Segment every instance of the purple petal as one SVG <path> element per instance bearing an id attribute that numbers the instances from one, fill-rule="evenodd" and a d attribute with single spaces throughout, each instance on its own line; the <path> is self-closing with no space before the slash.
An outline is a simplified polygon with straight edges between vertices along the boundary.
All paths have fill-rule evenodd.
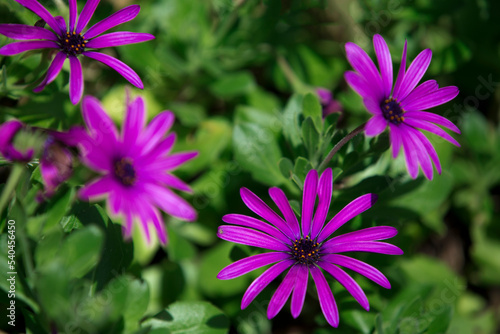
<path id="1" fill-rule="evenodd" d="M 332 95 L 330 91 L 330 90 L 321 87 L 317 87 L 319 88 L 316 88 L 316 92 L 320 100 L 320 103 L 324 106 L 329 104 L 332 100 Z"/>
<path id="2" fill-rule="evenodd" d="M 162 187 L 155 184 L 149 184 L 144 185 L 145 190 L 150 196 L 150 200 L 155 203 L 159 207 L 168 214 L 175 217 L 188 221 L 192 221 L 196 220 L 197 216 L 196 212 L 187 201 L 182 198 L 167 188 Z"/>
<path id="3" fill-rule="evenodd" d="M 406 129 L 401 135 L 401 140 L 405 157 L 405 161 L 407 169 L 411 177 L 414 179 L 418 176 L 418 163 L 417 150 L 409 136 L 411 136 L 411 132 Z"/>
<path id="4" fill-rule="evenodd" d="M 165 171 L 169 171 L 173 170 L 177 168 L 181 165 L 194 158 L 198 155 L 198 152 L 183 152 L 181 153 L 176 153 L 169 156 L 161 161 L 157 162 L 157 163 L 150 166 L 153 169 L 160 169 Z"/>
<path id="5" fill-rule="evenodd" d="M 76 32 L 77 34 L 82 32 L 82 31 L 87 25 L 95 11 L 95 10 L 98 5 L 100 0 L 87 0 L 82 11 L 78 20 L 76 28 Z"/>
<path id="6" fill-rule="evenodd" d="M 15 55 L 23 52 L 32 50 L 41 49 L 58 49 L 59 45 L 52 41 L 24 41 L 22 42 L 16 42 L 8 44 L 0 48 L 0 55 L 9 56 Z"/>
<path id="7" fill-rule="evenodd" d="M 382 240 L 394 237 L 398 233 L 396 228 L 388 226 L 375 226 L 377 227 L 372 227 L 347 233 L 330 239 L 338 243 L 344 243 L 354 241 L 369 241 Z"/>
<path id="8" fill-rule="evenodd" d="M 297 318 L 300 314 L 303 307 L 307 290 L 309 271 L 307 267 L 302 265 L 296 265 L 297 269 L 297 277 L 295 285 L 292 296 L 291 305 L 291 313 L 294 318 Z"/>
<path id="9" fill-rule="evenodd" d="M 65 19 L 61 16 L 56 16 L 55 19 L 57 24 L 58 24 L 60 32 L 61 30 L 62 32 L 61 36 L 62 35 L 63 35 L 67 28 Z"/>
<path id="10" fill-rule="evenodd" d="M 367 252 L 384 254 L 391 255 L 402 255 L 403 251 L 398 247 L 388 243 L 372 241 L 356 241 L 345 243 L 340 243 L 332 242 L 332 240 L 328 240 L 328 241 L 324 243 L 322 248 L 322 252 L 328 253 L 357 252 Z"/>
<path id="11" fill-rule="evenodd" d="M 319 180 L 318 195 L 318 205 L 314 217 L 312 225 L 311 234 L 311 239 L 315 239 L 316 237 L 323 227 L 329 210 L 332 197 L 333 183 L 333 176 L 331 168 L 327 168 L 322 174 Z"/>
<path id="12" fill-rule="evenodd" d="M 364 78 L 366 82 L 370 84 L 370 89 L 374 97 L 379 100 L 383 98 L 382 81 L 379 73 L 373 62 L 366 52 L 357 45 L 353 43 L 349 42 L 345 44 L 346 55 L 348 60 L 352 67 Z"/>
<path id="13" fill-rule="evenodd" d="M 363 102 L 366 108 L 371 114 L 380 116 L 382 115 L 382 111 L 380 105 L 380 103 L 372 98 L 363 98 Z"/>
<path id="14" fill-rule="evenodd" d="M 18 40 L 24 40 L 43 39 L 57 42 L 58 40 L 57 36 L 51 31 L 47 29 L 39 27 L 25 25 L 23 24 L 0 24 L 0 34 L 5 35 L 6 37 Z"/>
<path id="15" fill-rule="evenodd" d="M 65 31 L 60 30 L 59 26 L 55 19 L 38 1 L 34 0 L 14 0 L 23 6 L 34 12 L 36 14 L 48 24 L 56 33 L 60 34 L 64 32 Z"/>
<path id="16" fill-rule="evenodd" d="M 441 167 L 439 159 L 437 154 L 434 148 L 428 139 L 419 131 L 415 131 L 415 134 L 418 139 L 423 144 L 425 149 L 431 158 L 435 165 L 439 175 L 440 173 L 441 175 Z"/>
<path id="17" fill-rule="evenodd" d="M 134 101 L 127 106 L 127 112 L 124 124 L 122 130 L 122 139 L 125 147 L 128 147 L 134 149 L 136 145 L 134 144 L 138 142 L 138 138 L 144 128 L 146 121 L 146 117 L 144 101 L 142 97 L 137 97 Z"/>
<path id="18" fill-rule="evenodd" d="M 69 0 L 69 23 L 68 30 L 69 32 L 73 32 L 75 29 L 75 25 L 77 18 L 77 1 L 75 0 Z"/>
<path id="19" fill-rule="evenodd" d="M 152 207 L 148 207 L 153 211 L 152 218 L 152 220 L 156 230 L 157 230 L 157 234 L 161 243 L 164 245 L 167 244 L 167 235 L 165 227 L 165 224 L 161 215 L 157 210 Z"/>
<path id="20" fill-rule="evenodd" d="M 136 203 L 136 215 L 139 216 L 139 223 L 142 228 L 143 231 L 146 239 L 146 244 L 150 244 L 151 239 L 150 237 L 149 226 L 149 222 L 153 220 L 148 209 L 149 207 L 146 205 L 142 205 L 138 203 Z"/>
<path id="21" fill-rule="evenodd" d="M 392 88 L 393 80 L 393 71 L 391 55 L 389 51 L 388 47 L 384 39 L 379 34 L 375 34 L 373 38 L 374 47 L 379 65 L 380 71 L 382 77 L 383 91 L 384 96 L 390 96 Z"/>
<path id="22" fill-rule="evenodd" d="M 365 98 L 369 98 L 378 100 L 381 98 L 377 94 L 377 92 L 374 92 L 372 88 L 361 75 L 355 72 L 351 71 L 345 71 L 344 77 L 346 81 L 353 90 L 361 96 Z"/>
<path id="23" fill-rule="evenodd" d="M 405 98 L 400 101 L 402 108 L 406 110 L 406 106 L 421 98 L 421 97 L 431 93 L 439 89 L 439 87 L 436 81 L 437 80 L 428 80 L 418 86 L 408 94 Z"/>
<path id="24" fill-rule="evenodd" d="M 310 266 L 309 269 L 315 283 L 319 299 L 321 309 L 327 321 L 330 325 L 334 327 L 338 327 L 339 321 L 339 315 L 337 306 L 330 287 L 327 282 L 323 274 L 320 269 L 315 266 Z"/>
<path id="25" fill-rule="evenodd" d="M 85 96 L 82 102 L 82 115 L 90 134 L 94 139 L 96 144 L 105 149 L 105 151 L 111 154 L 118 139 L 118 132 L 112 120 L 104 110 L 101 105 L 100 101 L 94 97 L 90 96 Z"/>
<path id="26" fill-rule="evenodd" d="M 290 240 L 277 229 L 271 225 L 266 222 L 261 221 L 252 217 L 247 216 L 238 214 L 229 214 L 224 216 L 223 216 L 222 220 L 227 223 L 243 226 L 249 227 L 268 234 L 272 236 L 286 244 Z"/>
<path id="27" fill-rule="evenodd" d="M 142 152 L 145 154 L 155 147 L 166 134 L 173 124 L 175 119 L 174 114 L 169 111 L 164 111 L 153 118 L 153 119 L 142 133 L 139 140 L 139 145 L 142 146 Z"/>
<path id="28" fill-rule="evenodd" d="M 377 195 L 373 194 L 366 194 L 357 198 L 344 207 L 344 208 L 331 219 L 321 232 L 317 240 L 320 244 L 322 242 L 344 224 L 351 219 L 370 208 L 377 200 Z"/>
<path id="29" fill-rule="evenodd" d="M 42 91 L 45 87 L 47 85 L 51 83 L 58 76 L 67 57 L 65 53 L 61 52 L 58 52 L 55 56 L 47 71 L 46 75 L 42 81 L 38 86 L 33 89 L 34 92 L 38 92 Z"/>
<path id="30" fill-rule="evenodd" d="M 404 123 L 415 128 L 419 128 L 428 131 L 437 135 L 457 146 L 460 147 L 460 145 L 456 140 L 443 130 L 434 124 L 429 122 L 417 119 L 412 118 L 406 119 L 405 117 Z"/>
<path id="31" fill-rule="evenodd" d="M 297 276 L 297 269 L 298 265 L 294 265 L 289 271 L 273 295 L 269 303 L 267 311 L 267 316 L 269 320 L 275 317 L 283 307 L 285 303 L 288 299 L 295 285 L 296 280 Z"/>
<path id="32" fill-rule="evenodd" d="M 82 67 L 80 62 L 78 58 L 74 56 L 69 56 L 70 66 L 70 97 L 71 101 L 75 106 L 79 102 L 83 94 L 83 85 L 84 87 L 83 78 Z"/>
<path id="33" fill-rule="evenodd" d="M 323 261 L 319 261 L 318 264 L 319 266 L 331 275 L 351 294 L 366 311 L 369 311 L 369 303 L 367 298 L 364 292 L 357 282 L 343 270 L 332 264 L 328 262 Z"/>
<path id="34" fill-rule="evenodd" d="M 171 174 L 161 174 L 159 175 L 154 175 L 151 179 L 152 182 L 160 182 L 166 186 L 179 190 L 190 193 L 192 193 L 192 189 L 184 182 L 175 176 Z"/>
<path id="35" fill-rule="evenodd" d="M 243 275 L 247 273 L 262 267 L 273 263 L 282 261 L 290 258 L 289 254 L 281 252 L 271 252 L 269 253 L 259 254 L 244 258 L 233 263 L 221 270 L 217 276 L 218 279 L 225 280 L 232 279 Z"/>
<path id="36" fill-rule="evenodd" d="M 140 78 L 135 71 L 132 70 L 129 66 L 117 59 L 111 56 L 102 53 L 91 51 L 84 51 L 82 54 L 88 57 L 96 60 L 110 67 L 116 71 L 132 84 L 138 88 L 143 89 L 144 87 L 142 82 Z"/>
<path id="37" fill-rule="evenodd" d="M 237 243 L 262 248 L 286 252 L 290 251 L 290 248 L 275 238 L 261 232 L 243 227 L 226 225 L 219 226 L 217 235 L 221 239 Z"/>
<path id="38" fill-rule="evenodd" d="M 393 158 L 397 158 L 398 155 L 402 144 L 402 136 L 401 131 L 399 127 L 389 122 L 390 134 L 390 140 L 392 148 L 392 154 Z"/>
<path id="39" fill-rule="evenodd" d="M 293 234 L 291 229 L 281 217 L 277 214 L 266 204 L 257 196 L 252 192 L 246 188 L 240 188 L 240 194 L 242 199 L 246 206 L 255 213 L 269 222 L 275 226 L 284 234 L 290 238 L 293 238 Z"/>
<path id="40" fill-rule="evenodd" d="M 430 63 L 432 56 L 432 52 L 429 48 L 421 52 L 414 60 L 411 64 L 407 71 L 401 84 L 400 91 L 398 95 L 394 95 L 395 99 L 400 100 L 404 99 L 416 86 L 421 79 L 425 73 Z"/>
<path id="41" fill-rule="evenodd" d="M 300 238 L 300 227 L 296 216 L 292 209 L 286 196 L 282 190 L 276 187 L 269 188 L 269 194 L 272 199 L 278 207 L 282 213 L 288 225 L 292 231 L 294 238 Z"/>
<path id="42" fill-rule="evenodd" d="M 302 211 L 301 224 L 303 236 L 309 235 L 310 233 L 311 226 L 315 203 L 317 194 L 318 180 L 318 175 L 317 171 L 313 169 L 314 170 L 309 171 L 305 179 L 303 192 Z"/>
<path id="43" fill-rule="evenodd" d="M 404 114 L 405 119 L 409 118 L 414 119 L 418 119 L 429 122 L 435 123 L 444 127 L 454 132 L 459 134 L 461 133 L 459 129 L 450 121 L 444 117 L 437 114 L 428 112 L 420 111 L 409 111 Z"/>
<path id="44" fill-rule="evenodd" d="M 454 86 L 447 86 L 439 89 L 433 92 L 423 96 L 419 96 L 419 98 L 411 102 L 406 103 L 403 106 L 404 109 L 408 111 L 419 111 L 428 109 L 445 103 L 451 100 L 457 96 L 459 92 L 458 88 Z"/>
<path id="45" fill-rule="evenodd" d="M 412 134 L 411 136 L 408 136 L 408 139 L 412 141 L 416 151 L 417 158 L 427 179 L 432 180 L 433 176 L 433 169 L 431 161 L 429 156 L 425 147 L 416 135 L 419 131 L 415 129 L 409 129 Z"/>
<path id="46" fill-rule="evenodd" d="M 145 151 L 143 148 L 147 146 L 142 146 L 142 150 L 137 149 L 130 152 L 132 155 L 136 155 L 141 160 L 139 164 L 146 170 L 156 174 L 158 170 L 163 173 L 165 168 L 161 165 L 164 161 L 167 165 L 167 167 L 171 165 L 168 155 L 173 147 L 175 143 L 176 139 L 176 133 L 170 133 L 166 138 L 162 140 L 158 143 L 149 151 Z M 141 149 L 141 143 L 135 146 Z"/>
<path id="47" fill-rule="evenodd" d="M 384 131 L 388 124 L 387 120 L 381 115 L 375 115 L 368 121 L 365 127 L 365 135 L 369 137 L 377 136 L 378 135 Z"/>
<path id="48" fill-rule="evenodd" d="M 96 198 L 102 197 L 108 193 L 113 189 L 117 187 L 116 182 L 110 177 L 101 177 L 95 181 L 82 187 L 78 192 L 78 195 L 80 199 L 88 201 L 98 199 Z"/>
<path id="49" fill-rule="evenodd" d="M 292 260 L 285 260 L 274 265 L 268 269 L 261 275 L 253 281 L 246 291 L 242 299 L 241 309 L 245 309 L 265 287 L 271 282 L 285 270 L 289 268 L 295 262 Z"/>
<path id="50" fill-rule="evenodd" d="M 389 280 L 377 269 L 370 265 L 356 259 L 348 257 L 344 255 L 336 254 L 328 254 L 321 257 L 326 261 L 330 262 L 334 264 L 339 265 L 354 271 L 364 276 L 385 288 L 390 289 L 391 287 Z"/>
<path id="51" fill-rule="evenodd" d="M 146 33 L 122 32 L 115 32 L 107 34 L 96 37 L 88 42 L 87 45 L 88 48 L 103 48 L 138 43 L 143 42 L 151 40 L 155 38 L 153 35 Z"/>
<path id="52" fill-rule="evenodd" d="M 87 30 L 84 34 L 86 39 L 91 39 L 100 34 L 108 30 L 121 24 L 129 21 L 135 18 L 138 14 L 140 10 L 140 5 L 132 5 L 122 9 L 106 18 L 97 23 Z"/>
<path id="53" fill-rule="evenodd" d="M 393 94 L 391 94 L 395 97 L 399 96 L 401 87 L 401 85 L 405 76 L 406 67 L 407 47 L 407 42 L 405 39 L 405 43 L 402 55 L 400 67 L 396 81 L 394 87 Z"/>

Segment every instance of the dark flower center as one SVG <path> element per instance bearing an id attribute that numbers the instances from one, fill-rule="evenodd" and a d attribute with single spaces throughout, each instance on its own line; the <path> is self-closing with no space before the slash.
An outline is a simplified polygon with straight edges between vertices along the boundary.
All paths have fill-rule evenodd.
<path id="1" fill-rule="evenodd" d="M 385 119 L 394 124 L 398 125 L 402 122 L 404 121 L 404 117 L 402 115 L 406 112 L 402 108 L 400 103 L 395 100 L 394 98 L 390 98 L 383 101 L 380 106 L 381 106 L 382 112 Z"/>
<path id="2" fill-rule="evenodd" d="M 65 33 L 67 34 L 59 36 L 59 44 L 62 51 L 69 55 L 75 56 L 82 53 L 85 49 L 86 43 L 89 42 L 85 40 L 84 36 L 80 33 L 70 32 Z"/>
<path id="3" fill-rule="evenodd" d="M 305 238 L 295 239 L 291 250 L 292 254 L 292 258 L 299 263 L 304 264 L 313 264 L 317 262 L 320 258 L 319 251 L 319 244 L 310 239 L 308 235 Z"/>
<path id="4" fill-rule="evenodd" d="M 128 158 L 123 158 L 115 162 L 114 167 L 114 171 L 115 175 L 122 184 L 126 186 L 130 186 L 134 184 L 136 180 L 136 172 L 132 163 L 132 160 Z"/>

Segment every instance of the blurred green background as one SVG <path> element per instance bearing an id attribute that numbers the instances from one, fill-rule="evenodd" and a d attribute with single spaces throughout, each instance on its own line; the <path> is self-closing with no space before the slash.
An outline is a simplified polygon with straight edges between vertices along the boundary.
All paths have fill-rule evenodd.
<path id="1" fill-rule="evenodd" d="M 2 213 L 1 249 L 6 249 L 5 218 L 15 217 L 27 248 L 18 248 L 19 266 L 27 268 L 18 287 L 18 306 L 23 308 L 24 325 L 33 333 L 44 333 L 51 327 L 77 333 L 162 332 L 189 333 L 363 333 L 496 333 L 500 327 L 500 4 L 497 0 L 372 0 L 203 0 L 140 0 L 141 11 L 137 18 L 117 29 L 155 34 L 155 41 L 108 50 L 135 69 L 144 81 L 145 91 L 132 90 L 146 97 L 149 119 L 166 108 L 176 113 L 177 151 L 198 149 L 201 156 L 175 173 L 192 184 L 195 193 L 186 197 L 199 212 L 198 222 L 186 223 L 167 217 L 169 243 L 166 248 L 144 246 L 139 235 L 130 243 L 123 243 L 119 225 L 110 221 L 101 206 L 77 202 L 74 189 L 92 175 L 77 167 L 74 177 L 47 203 L 37 204 L 33 199 L 40 188 L 40 176 L 36 164 L 30 167 L 31 177 L 8 213 Z M 440 157 L 444 172 L 430 181 L 423 178 L 409 179 L 401 156 L 393 162 L 387 149 L 387 137 L 373 142 L 357 136 L 330 165 L 343 173 L 336 179 L 333 204 L 329 217 L 358 195 L 373 191 L 381 198 L 373 208 L 343 228 L 342 232 L 376 224 L 397 226 L 399 233 L 392 241 L 406 252 L 400 257 L 372 254 L 356 254 L 356 258 L 374 265 L 387 275 L 393 286 L 391 290 L 382 289 L 358 274 L 353 275 L 367 294 L 372 309 L 366 313 L 342 287 L 330 280 L 340 311 L 340 328 L 329 328 L 321 313 L 314 286 L 310 285 L 301 317 L 293 320 L 287 306 L 270 322 L 266 317 L 267 303 L 279 282 L 274 282 L 243 312 L 239 307 L 242 295 L 257 272 L 229 281 L 218 281 L 215 276 L 226 264 L 257 251 L 218 240 L 215 233 L 224 213 L 251 214 L 239 197 L 239 187 L 248 187 L 268 202 L 267 187 L 279 186 L 300 203 L 300 181 L 315 162 L 306 145 L 283 115 L 301 113 L 303 94 L 315 87 L 327 87 L 344 109 L 337 124 L 342 131 L 333 137 L 334 144 L 344 132 L 369 119 L 359 97 L 344 83 L 343 72 L 351 68 L 345 58 L 344 43 L 354 41 L 374 57 L 371 39 L 376 32 L 382 35 L 389 45 L 395 66 L 399 66 L 404 43 L 407 39 L 409 61 L 425 48 L 431 48 L 434 56 L 424 79 L 436 79 L 440 86 L 457 85 L 461 94 L 451 102 L 432 110 L 456 123 L 463 133 L 456 137 L 463 147 L 456 148 L 434 136 L 430 138 Z M 64 130 L 75 124 L 82 124 L 79 107 L 71 105 L 67 96 L 68 68 L 39 95 L 26 88 L 44 73 L 48 62 L 35 53 L 0 58 L 0 122 L 14 117 L 32 125 Z M 84 58 L 85 92 L 101 99 L 115 122 L 122 123 L 125 80 L 111 69 Z M 0 0 L 0 22 L 34 24 L 38 17 L 11 0 Z M 90 24 L 134 2 L 127 0 L 102 0 Z M 65 0 L 42 2 L 54 13 L 67 13 Z M 11 166 L 0 166 L 0 182 L 4 183 Z M 1 309 L 9 302 L 3 290 L 0 294 Z M 1 275 L 5 274 L 6 258 L 0 260 Z M 0 35 L 0 47 L 12 41 Z M 2 275 L 0 287 L 8 289 Z M 1 318 L 1 328 L 10 329 Z"/>

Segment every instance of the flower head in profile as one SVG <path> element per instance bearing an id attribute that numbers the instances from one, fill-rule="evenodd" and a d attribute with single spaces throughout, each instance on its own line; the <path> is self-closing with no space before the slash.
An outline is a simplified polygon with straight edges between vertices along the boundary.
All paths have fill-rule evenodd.
<path id="1" fill-rule="evenodd" d="M 332 93 L 328 89 L 320 87 L 316 87 L 316 92 L 319 98 L 322 109 L 322 117 L 324 118 L 329 115 L 336 112 L 342 112 L 342 106 L 337 100 L 333 99 Z"/>
<path id="2" fill-rule="evenodd" d="M 141 9 L 138 5 L 131 5 L 115 13 L 87 29 L 86 28 L 100 0 L 87 0 L 79 16 L 77 14 L 77 0 L 69 0 L 69 19 L 67 23 L 62 16 L 53 17 L 46 8 L 41 5 L 37 0 L 14 0 L 36 14 L 48 25 L 48 28 L 18 24 L 0 24 L 0 34 L 21 41 L 8 44 L 0 48 L 0 55 L 12 56 L 29 50 L 48 49 L 58 50 L 43 80 L 33 91 L 38 92 L 42 90 L 58 76 L 65 60 L 69 58 L 70 72 L 70 85 L 69 90 L 71 102 L 76 105 L 82 97 L 84 84 L 82 70 L 82 66 L 78 57 L 82 55 L 99 61 L 115 70 L 136 87 L 143 89 L 142 82 L 138 75 L 127 65 L 114 57 L 92 50 L 142 42 L 154 39 L 152 35 L 144 33 L 122 32 L 116 32 L 100 35 L 110 29 L 135 18 Z"/>
<path id="3" fill-rule="evenodd" d="M 28 148 L 23 151 L 16 147 L 14 143 L 14 138 L 19 131 L 26 127 L 21 121 L 15 120 L 10 120 L 0 125 L 0 154 L 7 160 L 13 162 L 13 161 L 22 162 L 29 162 L 33 158 L 34 154 L 34 148 Z"/>
<path id="4" fill-rule="evenodd" d="M 365 51 L 353 43 L 347 43 L 345 47 L 348 61 L 356 71 L 349 71 L 344 74 L 347 82 L 363 99 L 364 105 L 373 116 L 366 125 L 364 133 L 368 136 L 376 136 L 385 130 L 389 126 L 393 158 L 397 157 L 402 145 L 407 168 L 411 177 L 416 178 L 418 174 L 419 164 L 428 180 L 433 178 L 433 162 L 439 174 L 442 172 L 438 156 L 433 146 L 420 130 L 424 130 L 435 134 L 457 146 L 461 145 L 438 125 L 460 134 L 459 129 L 449 120 L 439 115 L 424 110 L 446 103 L 456 97 L 460 91 L 454 85 L 440 88 L 435 80 L 428 80 L 417 86 L 425 73 L 431 61 L 432 53 L 430 49 L 423 50 L 406 70 L 406 62 L 407 44 L 405 43 L 399 72 L 393 88 L 393 71 L 391 55 L 384 39 L 379 35 L 375 35 L 373 41 L 380 72 Z"/>
<path id="5" fill-rule="evenodd" d="M 385 288 L 390 288 L 390 284 L 386 277 L 377 269 L 365 263 L 342 254 L 346 252 L 369 252 L 398 255 L 404 252 L 394 245 L 378 241 L 394 237 L 397 233 L 397 229 L 388 226 L 372 227 L 329 238 L 333 233 L 352 218 L 370 208 L 376 200 L 376 194 L 367 194 L 359 197 L 350 203 L 325 224 L 332 196 L 332 170 L 328 167 L 319 178 L 316 170 L 311 170 L 306 177 L 303 194 L 301 223 L 300 225 L 283 191 L 278 188 L 271 188 L 268 193 L 283 215 L 279 215 L 248 189 L 241 188 L 241 197 L 248 208 L 266 221 L 263 221 L 246 215 L 230 214 L 224 216 L 223 221 L 232 225 L 219 226 L 218 237 L 228 241 L 268 249 L 272 252 L 255 255 L 237 261 L 224 268 L 218 275 L 218 279 L 232 279 L 264 266 L 274 264 L 248 286 L 242 300 L 242 309 L 246 308 L 263 289 L 283 272 L 289 270 L 269 302 L 267 313 L 269 319 L 273 318 L 282 308 L 291 294 L 291 313 L 294 318 L 298 317 L 303 307 L 310 273 L 316 286 L 321 308 L 326 319 L 331 326 L 338 327 L 339 315 L 333 294 L 323 272 L 328 273 L 348 290 L 364 309 L 369 310 L 369 304 L 365 294 L 353 278 L 340 267 L 352 270 L 366 277 Z M 318 197 L 318 204 L 315 210 L 316 197 Z"/>
<path id="6" fill-rule="evenodd" d="M 88 130 L 86 137 L 80 141 L 79 146 L 84 164 L 101 174 L 97 179 L 80 189 L 79 197 L 85 200 L 95 200 L 107 197 L 108 210 L 113 214 L 124 217 L 124 234 L 127 238 L 131 236 L 134 221 L 139 222 L 148 242 L 150 241 L 149 223 L 154 225 L 161 243 L 166 244 L 166 233 L 160 209 L 168 214 L 191 222 L 196 219 L 196 212 L 186 201 L 167 187 L 189 192 L 191 187 L 170 173 L 176 168 L 196 156 L 197 152 L 170 153 L 176 139 L 176 133 L 167 134 L 174 121 L 174 116 L 169 110 L 158 114 L 146 127 L 146 115 L 143 97 L 138 97 L 131 102 L 127 101 L 126 114 L 121 134 L 117 129 L 96 98 L 86 95 L 82 102 L 82 115 Z"/>

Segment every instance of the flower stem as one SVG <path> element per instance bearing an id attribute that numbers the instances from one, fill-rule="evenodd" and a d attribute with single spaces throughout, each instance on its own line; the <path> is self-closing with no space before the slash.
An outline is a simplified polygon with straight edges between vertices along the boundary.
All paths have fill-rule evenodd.
<path id="1" fill-rule="evenodd" d="M 319 166 L 318 168 L 318 172 L 321 173 L 326 167 L 335 154 L 349 141 L 364 130 L 366 123 L 364 123 L 358 127 L 348 134 L 337 143 L 328 154 L 327 156 Z"/>
<path id="2" fill-rule="evenodd" d="M 23 173 L 25 166 L 22 164 L 14 164 L 6 184 L 0 197 L 0 215 L 4 209 L 8 202 L 14 190 L 17 185 L 19 180 Z"/>

